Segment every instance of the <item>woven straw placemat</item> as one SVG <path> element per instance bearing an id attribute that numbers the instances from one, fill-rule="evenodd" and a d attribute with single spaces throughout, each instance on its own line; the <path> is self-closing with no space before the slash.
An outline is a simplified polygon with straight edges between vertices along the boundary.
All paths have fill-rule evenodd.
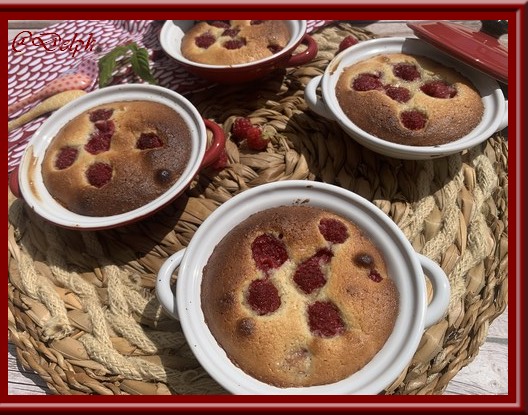
<path id="1" fill-rule="evenodd" d="M 317 116 L 308 110 L 303 97 L 303 89 L 308 80 L 321 73 L 335 55 L 339 41 L 350 33 L 363 40 L 373 37 L 371 33 L 343 22 L 326 27 L 313 35 L 321 48 L 317 58 L 306 66 L 275 74 L 264 80 L 243 86 L 217 87 L 189 96 L 202 115 L 222 125 L 227 134 L 237 116 L 247 116 L 254 122 L 274 129 L 276 133 L 267 151 L 255 152 L 227 140 L 228 166 L 223 170 L 207 169 L 199 175 L 182 197 L 160 212 L 138 223 L 110 230 L 84 232 L 62 229 L 41 219 L 22 202 L 9 194 L 8 253 L 9 281 L 9 333 L 23 367 L 34 369 L 56 394 L 226 394 L 200 366 L 186 342 L 178 322 L 163 313 L 154 293 L 156 274 L 165 259 L 187 245 L 196 230 L 214 209 L 237 193 L 270 181 L 293 179 L 318 180 L 339 185 L 369 199 L 396 222 L 417 251 L 438 262 L 448 275 L 453 290 L 447 317 L 425 331 L 417 352 L 407 368 L 384 393 L 391 394 L 441 394 L 455 374 L 475 357 L 487 334 L 489 324 L 504 311 L 507 303 L 508 218 L 507 205 L 508 170 L 507 165 L 507 140 L 498 134 L 471 150 L 445 158 L 429 161 L 403 161 L 378 155 L 357 144 L 334 123 Z"/>

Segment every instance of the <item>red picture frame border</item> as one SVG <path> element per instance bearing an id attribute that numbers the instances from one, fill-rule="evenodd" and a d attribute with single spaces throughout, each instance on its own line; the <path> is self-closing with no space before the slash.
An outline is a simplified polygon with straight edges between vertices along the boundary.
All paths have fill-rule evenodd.
<path id="1" fill-rule="evenodd" d="M 351 20 L 373 20 L 388 19 L 401 20 L 490 20 L 501 19 L 509 21 L 509 78 L 508 91 L 509 103 L 509 185 L 508 189 L 509 207 L 509 240 L 513 248 L 509 250 L 509 285 L 508 394 L 497 396 L 344 396 L 138 396 L 34 396 L 8 395 L 5 383 L 0 400 L 0 411 L 19 411 L 32 410 L 56 412 L 77 410 L 164 411 L 182 410 L 189 411 L 268 411 L 273 410 L 304 411 L 342 411 L 369 412 L 402 411 L 434 411 L 439 412 L 455 410 L 487 412 L 515 412 L 526 413 L 525 386 L 526 362 L 524 355 L 526 334 L 525 329 L 524 236 L 527 232 L 524 217 L 524 163 L 526 151 L 523 137 L 527 137 L 525 124 L 526 68 L 526 1 L 502 2 L 472 1 L 399 2 L 385 1 L 344 2 L 280 1 L 247 4 L 241 1 L 175 2 L 159 0 L 149 4 L 137 1 L 102 1 L 70 3 L 65 1 L 45 2 L 21 0 L 16 3 L 0 3 L 5 34 L 8 20 L 74 19 L 113 19 L 118 11 L 120 19 L 146 18 L 151 19 L 166 19 L 168 13 L 176 13 L 179 19 L 194 18 L 200 12 L 200 18 L 243 18 L 247 15 L 271 18 L 285 17 Z"/>

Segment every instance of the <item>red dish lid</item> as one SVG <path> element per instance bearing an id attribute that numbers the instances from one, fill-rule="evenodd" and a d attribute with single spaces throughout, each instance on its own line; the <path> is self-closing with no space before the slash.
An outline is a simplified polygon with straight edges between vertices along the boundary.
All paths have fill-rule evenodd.
<path id="1" fill-rule="evenodd" d="M 428 42 L 454 57 L 458 59 L 504 83 L 508 83 L 508 51 L 506 47 L 500 43 L 497 38 L 488 34 L 483 31 L 475 31 L 462 25 L 449 22 L 439 21 L 434 22 L 420 23 L 410 23 L 406 24 L 415 32 L 416 36 Z M 499 28 L 493 34 L 497 36 L 505 32 Z"/>

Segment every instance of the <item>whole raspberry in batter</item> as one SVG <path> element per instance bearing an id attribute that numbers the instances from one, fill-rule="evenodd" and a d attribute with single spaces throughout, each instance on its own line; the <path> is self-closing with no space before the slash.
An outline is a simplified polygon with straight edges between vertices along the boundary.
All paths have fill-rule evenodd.
<path id="1" fill-rule="evenodd" d="M 435 80 L 427 83 L 421 86 L 421 91 L 428 95 L 432 97 L 439 98 L 443 99 L 452 98 L 458 93 L 455 87 L 444 82 L 439 80 Z"/>
<path id="2" fill-rule="evenodd" d="M 403 87 L 390 86 L 386 86 L 385 89 L 387 96 L 398 102 L 404 103 L 408 101 L 411 97 L 411 93 L 410 92 L 407 88 Z"/>
<path id="3" fill-rule="evenodd" d="M 106 163 L 98 162 L 93 164 L 87 169 L 86 174 L 87 179 L 90 184 L 98 188 L 102 187 L 110 181 L 112 177 L 112 166 Z"/>
<path id="4" fill-rule="evenodd" d="M 201 48 L 206 49 L 208 48 L 215 43 L 216 39 L 214 35 L 209 32 L 207 32 L 195 38 L 195 45 Z"/>
<path id="5" fill-rule="evenodd" d="M 383 88 L 383 85 L 378 75 L 366 73 L 362 73 L 353 82 L 353 89 L 357 91 L 363 91 L 378 90 Z"/>
<path id="6" fill-rule="evenodd" d="M 341 334 L 345 331 L 345 326 L 338 309 L 336 305 L 329 301 L 316 301 L 308 307 L 308 319 L 310 330 L 314 335 L 322 337 L 332 337 Z"/>
<path id="7" fill-rule="evenodd" d="M 284 243 L 279 239 L 273 235 L 269 234 L 262 234 L 254 240 L 251 246 L 252 256 L 256 264 L 257 268 L 267 273 L 270 270 L 280 267 L 288 258 L 288 254 Z"/>
<path id="8" fill-rule="evenodd" d="M 99 120 L 94 123 L 95 126 L 97 130 L 98 130 L 106 135 L 112 136 L 114 134 L 115 130 L 115 125 L 113 121 L 111 120 Z"/>
<path id="9" fill-rule="evenodd" d="M 230 27 L 230 22 L 227 20 L 223 20 L 219 21 L 208 21 L 208 23 L 212 26 L 219 28 L 224 28 L 226 29 Z"/>
<path id="10" fill-rule="evenodd" d="M 420 73 L 417 68 L 414 64 L 403 63 L 399 63 L 393 66 L 393 71 L 394 75 L 404 80 L 409 81 L 413 81 L 421 78 Z"/>
<path id="11" fill-rule="evenodd" d="M 105 108 L 101 108 L 90 112 L 89 117 L 90 121 L 95 123 L 95 122 L 99 121 L 108 120 L 112 115 L 114 110 L 110 108 L 106 109 Z"/>
<path id="12" fill-rule="evenodd" d="M 227 41 L 223 44 L 224 48 L 231 50 L 238 49 L 246 45 L 246 41 L 244 38 L 241 38 L 237 39 L 231 39 Z"/>
<path id="13" fill-rule="evenodd" d="M 163 142 L 161 138 L 157 134 L 153 132 L 147 133 L 141 133 L 141 134 L 136 144 L 136 148 L 143 150 L 158 148 L 163 146 Z"/>
<path id="14" fill-rule="evenodd" d="M 319 230 L 325 239 L 330 242 L 339 244 L 345 242 L 349 235 L 346 226 L 340 221 L 336 219 L 330 218 L 324 218 L 320 220 L 319 226 Z"/>
<path id="15" fill-rule="evenodd" d="M 60 149 L 60 150 L 55 161 L 55 167 L 60 170 L 65 169 L 69 167 L 74 163 L 76 159 L 78 154 L 78 150 L 73 147 L 64 147 Z"/>
<path id="16" fill-rule="evenodd" d="M 300 264 L 296 270 L 293 278 L 298 287 L 306 294 L 309 294 L 325 285 L 326 279 L 321 267 L 330 261 L 334 254 L 328 249 L 324 248 Z"/>
<path id="17" fill-rule="evenodd" d="M 400 118 L 403 125 L 407 128 L 411 130 L 419 130 L 424 128 L 427 120 L 426 116 L 422 112 L 415 110 L 409 110 L 401 113 Z"/>
<path id="18" fill-rule="evenodd" d="M 230 27 L 225 30 L 224 31 L 221 35 L 222 36 L 228 36 L 232 38 L 234 38 L 240 31 L 240 29 L 238 28 L 234 28 Z"/>
<path id="19" fill-rule="evenodd" d="M 264 315 L 269 314 L 275 311 L 280 307 L 281 303 L 277 288 L 275 286 L 269 279 L 258 279 L 260 280 L 255 280 L 250 284 L 247 296 L 247 301 L 251 308 L 259 315 Z"/>
<path id="20" fill-rule="evenodd" d="M 94 155 L 110 150 L 111 140 L 112 134 L 99 130 L 97 130 L 91 134 L 88 141 L 84 147 L 86 151 Z"/>

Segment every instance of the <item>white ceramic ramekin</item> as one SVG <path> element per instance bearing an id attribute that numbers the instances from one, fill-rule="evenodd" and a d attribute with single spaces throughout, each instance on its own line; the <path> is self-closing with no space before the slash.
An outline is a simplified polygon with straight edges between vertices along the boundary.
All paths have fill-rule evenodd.
<path id="1" fill-rule="evenodd" d="M 437 48 L 420 39 L 408 38 L 379 38 L 358 43 L 340 53 L 329 63 L 323 75 L 317 76 L 310 81 L 305 90 L 305 98 L 310 108 L 318 114 L 326 118 L 337 121 L 343 130 L 362 145 L 378 153 L 401 159 L 430 159 L 457 153 L 479 144 L 487 139 L 494 133 L 506 127 L 508 123 L 508 102 L 505 98 L 496 80 L 477 70 L 446 54 Z M 432 146 L 413 146 L 394 143 L 377 137 L 366 132 L 353 123 L 342 110 L 336 97 L 336 85 L 339 78 L 345 68 L 374 56 L 389 53 L 404 53 L 425 56 L 455 69 L 468 78 L 480 92 L 484 106 L 484 114 L 480 123 L 467 135 L 447 144 Z M 320 87 L 321 97 L 316 93 Z"/>
<path id="2" fill-rule="evenodd" d="M 162 87 L 144 84 L 129 84 L 108 87 L 87 94 L 63 107 L 49 117 L 46 121 L 35 133 L 28 144 L 14 177 L 19 179 L 10 180 L 10 186 L 14 194 L 22 197 L 25 201 L 37 214 L 58 225 L 69 228 L 87 230 L 109 228 L 134 222 L 152 214 L 171 202 L 185 190 L 200 169 L 205 167 L 217 159 L 225 144 L 224 132 L 219 126 L 201 117 L 196 108 L 183 96 L 171 90 Z M 163 194 L 154 200 L 134 210 L 116 215 L 100 217 L 85 216 L 72 212 L 60 204 L 50 195 L 43 182 L 41 166 L 48 145 L 63 126 L 79 114 L 98 105 L 127 100 L 145 100 L 165 104 L 180 113 L 188 125 L 191 132 L 192 146 L 190 159 L 180 178 Z M 206 128 L 211 130 L 214 136 L 212 144 L 207 148 L 207 133 Z"/>
<path id="3" fill-rule="evenodd" d="M 431 260 L 415 252 L 403 233 L 389 217 L 367 200 L 351 192 L 336 186 L 312 181 L 281 181 L 259 186 L 236 195 L 213 212 L 201 225 L 186 248 L 170 256 L 159 271 L 156 289 L 157 295 L 164 308 L 173 316 L 179 319 L 189 345 L 202 365 L 216 381 L 233 394 L 375 394 L 380 392 L 394 381 L 406 367 L 416 351 L 425 328 L 437 322 L 446 312 L 450 296 L 449 282 L 441 268 Z M 306 204 L 330 210 L 357 223 L 381 250 L 385 256 L 388 268 L 399 290 L 399 312 L 393 332 L 380 352 L 362 369 L 346 379 L 331 384 L 300 388 L 280 388 L 261 382 L 248 375 L 232 363 L 210 332 L 204 320 L 200 295 L 202 271 L 215 247 L 231 229 L 252 214 L 272 207 L 299 204 Z M 434 292 L 432 302 L 428 305 L 424 272 L 432 282 Z M 179 265 L 176 293 L 171 291 L 170 280 Z"/>
<path id="4" fill-rule="evenodd" d="M 202 78 L 212 81 L 225 84 L 236 84 L 254 80 L 262 77 L 279 68 L 295 67 L 309 62 L 317 55 L 318 49 L 317 44 L 313 38 L 306 33 L 307 24 L 306 20 L 286 20 L 291 36 L 290 40 L 284 49 L 266 58 L 248 63 L 232 65 L 217 65 L 197 63 L 185 58 L 181 52 L 181 43 L 185 33 L 195 24 L 195 20 L 168 20 L 164 25 L 160 33 L 160 44 L 165 52 L 192 73 Z M 302 43 L 306 45 L 306 49 L 302 52 L 295 53 L 296 48 Z"/>

